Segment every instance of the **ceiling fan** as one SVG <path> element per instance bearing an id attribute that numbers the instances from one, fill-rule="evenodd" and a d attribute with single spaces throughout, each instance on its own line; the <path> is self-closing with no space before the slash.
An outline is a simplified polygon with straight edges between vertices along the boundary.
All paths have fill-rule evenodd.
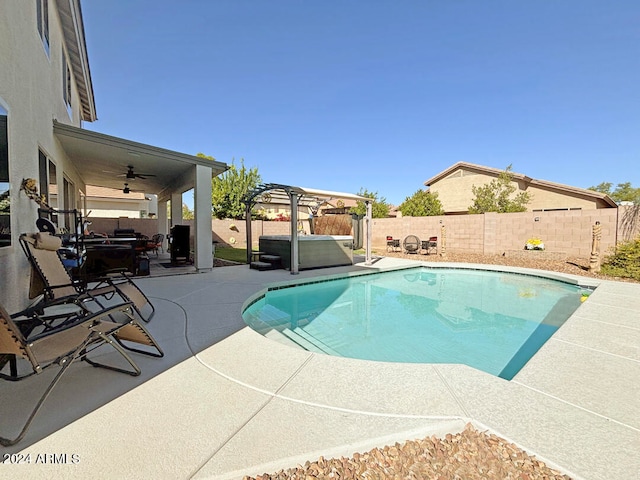
<path id="1" fill-rule="evenodd" d="M 126 167 L 128 168 L 128 171 L 124 174 L 117 175 L 120 176 L 125 177 L 128 179 L 134 179 L 138 178 L 143 180 L 147 178 L 148 177 L 154 177 L 157 175 L 146 173 L 139 174 L 134 172 L 134 167 L 130 165 Z"/>
<path id="2" fill-rule="evenodd" d="M 122 191 L 124 194 L 128 194 L 132 192 L 137 192 L 135 193 L 144 192 L 143 190 L 136 190 L 129 188 L 129 184 L 125 182 L 124 185 L 124 187 Z"/>

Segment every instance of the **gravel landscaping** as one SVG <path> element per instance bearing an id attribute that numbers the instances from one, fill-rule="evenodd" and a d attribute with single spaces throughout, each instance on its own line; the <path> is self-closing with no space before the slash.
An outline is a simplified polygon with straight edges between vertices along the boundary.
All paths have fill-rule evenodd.
<path id="1" fill-rule="evenodd" d="M 447 253 L 445 257 L 438 255 L 405 254 L 398 252 L 374 251 L 377 255 L 418 260 L 429 262 L 445 262 L 502 265 L 545 270 L 600 279 L 639 283 L 632 279 L 606 276 L 589 271 L 589 259 L 572 257 L 558 259 L 548 258 L 544 255 L 548 252 L 527 252 L 507 253 L 503 255 L 488 255 L 465 253 Z"/>
<path id="2" fill-rule="evenodd" d="M 327 459 L 321 457 L 317 460 L 271 474 L 263 474 L 256 477 L 245 476 L 243 480 L 290 480 L 339 479 L 343 480 L 416 479 L 460 480 L 491 479 L 545 480 L 570 479 L 570 477 L 549 467 L 545 463 L 526 453 L 514 445 L 495 435 L 477 431 L 473 426 L 467 425 L 464 431 L 458 434 L 447 434 L 443 439 L 435 436 L 371 450 L 365 453 L 355 453 L 351 458 Z"/>

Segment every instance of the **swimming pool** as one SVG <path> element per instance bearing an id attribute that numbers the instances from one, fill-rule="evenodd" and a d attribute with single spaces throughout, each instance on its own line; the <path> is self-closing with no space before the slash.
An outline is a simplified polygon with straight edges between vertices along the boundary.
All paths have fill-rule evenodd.
<path id="1" fill-rule="evenodd" d="M 579 286 L 542 277 L 486 270 L 422 267 L 328 280 L 269 290 L 243 312 L 244 321 L 255 330 L 270 338 L 286 343 L 294 343 L 307 350 L 340 356 L 370 360 L 412 363 L 456 363 L 465 364 L 508 380 L 512 378 L 578 307 L 583 289 Z"/>

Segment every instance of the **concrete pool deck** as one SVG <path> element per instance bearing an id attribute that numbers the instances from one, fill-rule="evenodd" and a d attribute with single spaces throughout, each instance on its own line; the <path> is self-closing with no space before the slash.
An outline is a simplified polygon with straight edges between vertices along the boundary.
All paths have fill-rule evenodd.
<path id="1" fill-rule="evenodd" d="M 245 266 L 214 268 L 210 273 L 146 278 L 137 282 L 153 300 L 158 312 L 148 327 L 167 354 L 162 360 L 134 355 L 144 373 L 136 378 L 92 367 L 82 362 L 73 366 L 50 397 L 24 440 L 17 447 L 2 449 L 3 455 L 14 453 L 26 460 L 21 464 L 3 464 L 0 471 L 9 478 L 88 478 L 230 479 L 288 468 L 320 456 L 348 455 L 382 445 L 441 433 L 461 431 L 467 421 L 497 434 L 574 477 L 589 479 L 635 479 L 640 478 L 640 285 L 548 273 L 552 277 L 577 279 L 582 284 L 600 286 L 511 382 L 461 365 L 393 364 L 332 357 L 278 344 L 245 327 L 240 314 L 245 301 L 270 284 L 356 271 L 366 268 L 385 269 L 418 262 L 383 257 L 370 267 L 359 265 L 301 272 L 297 277 L 284 270 L 258 272 Z M 22 418 L 22 404 L 34 401 L 47 383 L 34 378 L 14 384 L 0 382 L 2 434 L 13 432 Z M 477 267 L 523 272 L 517 268 L 482 265 Z"/>

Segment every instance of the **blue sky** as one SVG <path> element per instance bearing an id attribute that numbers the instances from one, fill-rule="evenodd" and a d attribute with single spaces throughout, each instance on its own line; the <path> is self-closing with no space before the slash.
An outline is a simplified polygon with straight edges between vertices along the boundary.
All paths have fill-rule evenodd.
<path id="1" fill-rule="evenodd" d="M 423 182 L 460 160 L 502 169 L 512 164 L 514 171 L 536 178 L 584 188 L 604 182 L 640 184 L 640 3 L 636 0 L 534 0 L 529 1 L 461 0 L 181 0 L 84 0 L 82 4 L 98 121 L 83 125 L 88 129 L 190 154 L 204 153 L 226 163 L 243 158 L 247 167 L 257 167 L 264 181 L 356 193 L 363 187 L 396 205 L 423 187 Z"/>

